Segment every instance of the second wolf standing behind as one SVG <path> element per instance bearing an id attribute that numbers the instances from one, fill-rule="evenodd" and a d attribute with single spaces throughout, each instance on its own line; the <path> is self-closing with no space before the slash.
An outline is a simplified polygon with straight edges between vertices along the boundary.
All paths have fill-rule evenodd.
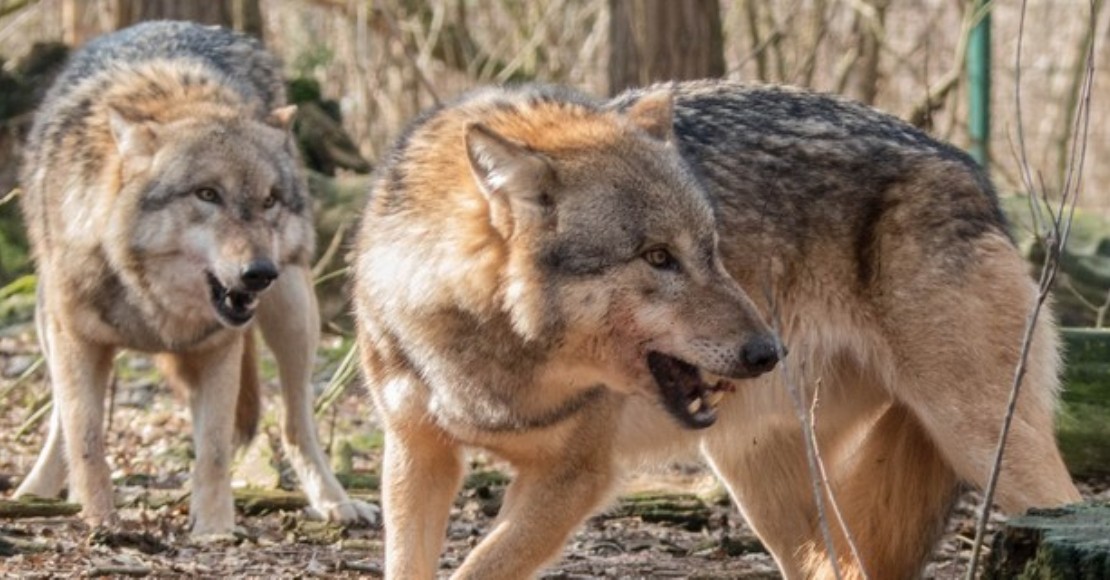
<path id="1" fill-rule="evenodd" d="M 252 436 L 259 412 L 259 389 L 251 323 L 256 314 L 261 330 L 277 361 L 285 405 L 282 432 L 286 450 L 313 508 L 328 518 L 348 522 L 375 518 L 371 505 L 351 501 L 332 474 L 318 442 L 313 421 L 311 375 L 320 325 L 308 267 L 314 243 L 310 201 L 289 129 L 293 108 L 286 106 L 277 60 L 251 38 L 225 30 L 178 22 L 152 22 L 97 39 L 77 53 L 48 94 L 32 130 L 22 179 L 26 194 L 21 198 L 39 275 L 36 323 L 49 367 L 55 402 L 48 439 L 34 468 L 17 490 L 17 495 L 56 496 L 66 483 L 67 462 L 71 494 L 82 506 L 84 520 L 97 525 L 113 518 L 114 502 L 104 444 L 103 402 L 115 349 L 129 348 L 158 354 L 160 367 L 189 391 L 196 451 L 190 507 L 194 535 L 230 533 L 235 523 L 230 483 L 233 442 Z"/>
<path id="2" fill-rule="evenodd" d="M 722 396 L 719 375 L 755 375 L 774 364 L 760 312 L 779 311 L 794 377 L 811 401 L 819 394 L 815 433 L 839 504 L 862 558 L 855 562 L 838 530 L 835 549 L 846 577 L 911 578 L 918 574 L 942 529 L 960 483 L 985 484 L 1035 288 L 1025 263 L 1010 240 L 990 184 L 968 156 L 874 110 L 821 94 L 707 81 L 626 94 L 608 105 L 545 90 L 481 91 L 453 106 L 427 114 L 402 138 L 378 176 L 362 227 L 355 270 L 355 297 L 363 362 L 386 432 L 383 484 L 387 577 L 433 578 L 452 499 L 461 481 L 463 445 L 486 446 L 511 461 L 518 470 L 493 529 L 461 565 L 457 578 L 524 578 L 554 555 L 572 529 L 603 501 L 620 468 L 683 449 L 700 448 L 788 578 L 834 576 L 819 529 L 802 436 L 786 386 L 774 375 L 735 384 L 736 394 Z M 1054 443 L 1053 409 L 1058 389 L 1057 339 L 1050 315 L 1035 331 L 1026 379 L 998 490 L 998 503 L 1009 512 L 1079 500 Z M 754 306 L 729 275 L 756 298 Z M 670 98 L 677 104 L 671 133 Z"/>

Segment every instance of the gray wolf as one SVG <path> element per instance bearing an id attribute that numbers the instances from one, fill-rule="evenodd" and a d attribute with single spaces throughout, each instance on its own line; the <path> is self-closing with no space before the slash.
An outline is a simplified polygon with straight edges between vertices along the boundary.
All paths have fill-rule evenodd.
<path id="1" fill-rule="evenodd" d="M 605 104 L 539 89 L 485 90 L 416 121 L 378 173 L 357 245 L 354 294 L 363 364 L 386 434 L 383 486 L 387 575 L 397 578 L 432 578 L 466 445 L 486 448 L 509 460 L 517 471 L 494 527 L 455 573 L 458 578 L 520 578 L 534 574 L 590 512 L 603 504 L 620 472 L 691 449 L 701 451 L 788 578 L 832 578 L 831 558 L 821 539 L 800 427 L 781 373 L 767 373 L 788 345 L 792 379 L 815 404 L 816 441 L 862 561 L 854 561 L 838 529 L 835 552 L 847 577 L 912 578 L 922 569 L 962 483 L 985 484 L 1035 287 L 1010 239 L 992 188 L 970 157 L 885 114 L 838 98 L 791 89 L 706 81 L 663 85 L 627 93 Z M 1052 317 L 1041 317 L 996 498 L 1008 513 L 1079 500 L 1053 439 L 1053 409 L 1058 389 L 1058 344 Z M 767 328 L 774 312 L 779 336 Z"/>
<path id="2" fill-rule="evenodd" d="M 17 495 L 56 496 L 63 488 L 68 470 L 70 495 L 83 506 L 82 517 L 93 526 L 114 520 L 114 501 L 104 446 L 104 398 L 114 352 L 122 348 L 154 353 L 168 380 L 188 390 L 196 454 L 189 516 L 194 535 L 226 534 L 235 526 L 229 475 L 234 445 L 252 436 L 261 409 L 253 335 L 254 320 L 277 360 L 284 401 L 283 442 L 314 509 L 327 518 L 350 523 L 375 517 L 371 506 L 350 500 L 331 472 L 317 440 L 311 412 L 311 370 L 318 338 L 318 314 L 308 269 L 314 246 L 310 201 L 288 127 L 296 109 L 285 105 L 278 63 L 256 40 L 225 30 L 178 22 L 146 23 L 94 40 L 74 56 L 48 93 L 33 125 L 22 173 L 22 205 L 39 277 L 36 325 L 49 370 L 55 403 L 47 440 L 36 464 L 17 490 Z"/>

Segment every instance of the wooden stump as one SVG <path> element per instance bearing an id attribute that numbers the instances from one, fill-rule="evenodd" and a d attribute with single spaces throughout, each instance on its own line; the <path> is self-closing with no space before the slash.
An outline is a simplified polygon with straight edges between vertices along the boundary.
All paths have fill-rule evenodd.
<path id="1" fill-rule="evenodd" d="M 1061 508 L 1031 510 L 1027 515 L 1011 519 L 996 536 L 984 577 L 990 579 L 1029 579 L 1079 580 L 1110 578 L 1110 501 L 1074 505 Z"/>

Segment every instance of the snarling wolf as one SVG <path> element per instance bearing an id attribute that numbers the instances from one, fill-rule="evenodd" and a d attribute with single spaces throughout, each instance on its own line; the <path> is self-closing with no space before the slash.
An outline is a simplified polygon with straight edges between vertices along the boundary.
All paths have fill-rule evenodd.
<path id="1" fill-rule="evenodd" d="M 449 508 L 462 474 L 460 451 L 464 445 L 484 446 L 512 462 L 517 472 L 498 523 L 457 574 L 464 578 L 523 578 L 553 556 L 576 525 L 606 498 L 616 477 L 614 447 L 621 409 L 632 395 L 654 402 L 684 428 L 707 427 L 717 419 L 716 405 L 735 379 L 756 376 L 774 367 L 778 357 L 776 338 L 721 262 L 711 201 L 677 152 L 672 127 L 672 97 L 666 93 L 645 98 L 618 113 L 573 93 L 542 89 L 504 91 L 489 88 L 417 122 L 376 178 L 358 239 L 354 294 L 364 368 L 383 420 L 386 437 L 383 476 L 388 575 L 393 578 L 433 578 Z"/>
<path id="2" fill-rule="evenodd" d="M 310 202 L 289 128 L 295 108 L 286 105 L 277 60 L 252 39 L 230 31 L 184 23 L 146 23 L 95 40 L 76 54 L 48 93 L 32 128 L 21 179 L 26 191 L 21 201 L 39 274 L 36 325 L 49 370 L 55 403 L 45 448 L 16 495 L 56 496 L 66 483 L 67 463 L 71 496 L 83 506 L 82 516 L 91 524 L 108 523 L 114 516 L 113 493 L 104 449 L 103 406 L 114 351 L 122 348 L 154 353 L 168 380 L 188 389 L 196 450 L 190 510 L 194 535 L 230 533 L 236 522 L 229 481 L 234 440 L 249 440 L 259 417 L 259 387 L 253 341 L 254 319 L 277 360 L 285 405 L 282 440 L 313 507 L 325 517 L 346 522 L 374 518 L 371 506 L 350 500 L 331 472 L 317 440 L 311 409 L 311 370 L 318 338 L 318 314 L 308 269 L 314 244 Z"/>
<path id="3" fill-rule="evenodd" d="M 837 529 L 833 548 L 847 577 L 910 578 L 917 576 L 939 534 L 961 483 L 986 483 L 1027 319 L 1037 293 L 1026 264 L 1012 245 L 992 187 L 968 156 L 883 113 L 838 98 L 790 89 L 710 81 L 663 85 L 624 94 L 606 104 L 548 89 L 486 89 L 420 118 L 398 143 L 374 184 L 357 245 L 354 294 L 363 364 L 386 434 L 383 488 L 387 575 L 396 578 L 433 578 L 450 505 L 462 477 L 461 449 L 485 447 L 511 462 L 517 472 L 496 523 L 455 574 L 460 578 L 523 578 L 555 556 L 570 531 L 604 501 L 620 471 L 685 450 L 700 449 L 789 579 L 833 577 L 831 557 L 822 541 L 801 429 L 782 373 L 767 373 L 784 353 L 792 380 L 815 406 L 816 441 L 840 509 L 861 556 L 855 561 Z M 1054 443 L 1053 414 L 1058 388 L 1057 338 L 1051 317 L 1040 318 L 996 498 L 1007 512 L 1079 499 Z"/>

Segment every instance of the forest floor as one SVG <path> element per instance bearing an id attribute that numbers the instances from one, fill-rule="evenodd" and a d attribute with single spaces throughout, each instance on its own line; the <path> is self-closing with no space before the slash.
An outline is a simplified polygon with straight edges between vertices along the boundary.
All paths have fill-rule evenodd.
<path id="1" fill-rule="evenodd" d="M 380 577 L 383 539 L 381 529 L 337 527 L 310 521 L 301 510 L 267 512 L 267 502 L 242 504 L 236 540 L 199 544 L 191 541 L 186 530 L 191 433 L 187 409 L 180 397 L 164 386 L 143 356 L 124 356 L 118 361 L 107 447 L 123 523 L 113 534 L 93 534 L 75 516 L 0 520 L 0 578 L 111 577 Z M 548 579 L 623 578 L 779 578 L 774 563 L 705 467 L 693 461 L 669 466 L 631 480 L 625 498 L 612 509 L 591 519 L 568 543 L 560 560 L 541 576 Z M 0 331 L 0 499 L 8 497 L 32 465 L 44 438 L 48 413 L 40 412 L 50 393 L 40 369 L 17 381 L 39 358 L 27 324 Z M 376 481 L 382 444 L 371 405 L 357 383 L 320 415 L 320 432 L 342 475 L 356 489 L 354 495 L 377 503 Z M 470 457 L 473 473 L 453 509 L 440 575 L 446 578 L 485 533 L 497 511 L 506 480 L 492 460 L 479 454 Z M 274 413 L 278 398 L 272 378 L 267 386 L 268 413 L 258 438 L 238 459 L 234 480 L 242 495 L 258 496 L 253 487 L 296 489 L 282 456 Z M 973 536 L 976 494 L 968 491 L 959 502 L 924 577 L 942 579 L 962 577 Z M 346 344 L 336 338 L 321 350 L 321 386 L 334 374 Z M 1086 498 L 1110 499 L 1110 481 L 1079 482 Z M 264 375 L 272 375 L 269 363 L 263 363 Z"/>

